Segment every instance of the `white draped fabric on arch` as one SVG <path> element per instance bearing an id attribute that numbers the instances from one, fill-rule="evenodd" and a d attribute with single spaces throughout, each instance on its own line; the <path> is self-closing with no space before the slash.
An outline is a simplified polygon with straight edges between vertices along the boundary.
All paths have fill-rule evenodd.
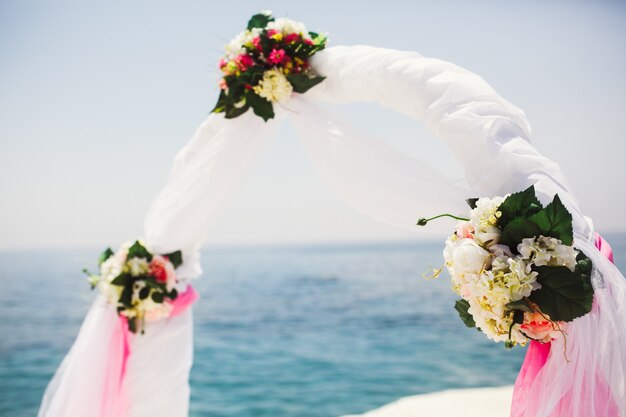
<path id="1" fill-rule="evenodd" d="M 620 416 L 626 417 L 626 328 L 623 320 L 626 307 L 626 282 L 620 272 L 595 249 L 593 223 L 584 216 L 558 164 L 541 155 L 531 144 L 531 129 L 522 110 L 505 100 L 479 76 L 453 64 L 414 53 L 366 46 L 336 46 L 317 53 L 311 60 L 312 67 L 327 79 L 303 95 L 295 95 L 284 108 L 277 108 L 277 117 L 266 122 L 249 112 L 235 119 L 226 119 L 220 114 L 210 114 L 176 157 L 167 184 L 151 206 L 145 221 L 145 240 L 157 253 L 183 252 L 184 262 L 177 275 L 187 283 L 201 274 L 199 251 L 216 212 L 271 138 L 283 119 L 290 119 L 317 169 L 339 196 L 355 208 L 379 220 L 414 231 L 417 217 L 442 212 L 465 212 L 464 198 L 501 195 L 534 186 L 542 203 L 548 203 L 557 192 L 574 218 L 575 245 L 593 260 L 599 279 L 594 280 L 596 295 L 593 312 L 572 322 L 565 347 L 556 342 L 534 390 L 534 397 L 515 416 L 556 416 L 559 400 L 566 395 L 576 395 L 569 416 L 589 416 L 599 402 L 614 402 Z M 106 388 L 106 355 L 114 333 L 119 331 L 115 309 L 99 298 L 93 304 L 75 342 L 46 391 L 38 417 L 157 417 L 182 417 L 188 414 L 189 389 L 188 378 L 192 362 L 192 309 L 162 322 L 148 324 L 145 334 L 130 337 L 130 354 L 120 401 L 116 407 L 104 406 Z M 423 162 L 409 157 L 385 144 L 384 139 L 373 138 L 334 115 L 328 103 L 357 103 L 372 102 L 409 116 L 424 124 L 429 132 L 446 142 L 464 169 L 467 186 L 460 186 Z M 609 386 L 608 394 L 599 395 L 596 386 Z"/>

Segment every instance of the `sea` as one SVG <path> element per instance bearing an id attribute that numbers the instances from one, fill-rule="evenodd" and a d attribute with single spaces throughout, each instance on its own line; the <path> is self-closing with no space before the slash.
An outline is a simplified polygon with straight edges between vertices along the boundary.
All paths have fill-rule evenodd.
<path id="1" fill-rule="evenodd" d="M 512 385 L 525 354 L 525 348 L 508 349 L 485 338 L 477 330 L 466 328 L 453 308 L 455 298 L 448 275 L 425 279 L 424 273 L 442 265 L 442 242 L 215 248 L 203 250 L 204 273 L 194 284 L 202 297 L 194 307 L 195 335 L 195 359 L 191 374 L 190 416 L 231 417 L 289 416 L 294 417 L 334 417 L 365 412 L 406 396 L 456 388 Z M 73 250 L 0 251 L 0 417 L 35 417 L 46 385 L 72 343 L 94 295 L 80 269 L 94 266 L 98 250 Z M 615 251 L 616 262 L 622 271 L 626 271 L 626 234 L 607 235 Z"/>

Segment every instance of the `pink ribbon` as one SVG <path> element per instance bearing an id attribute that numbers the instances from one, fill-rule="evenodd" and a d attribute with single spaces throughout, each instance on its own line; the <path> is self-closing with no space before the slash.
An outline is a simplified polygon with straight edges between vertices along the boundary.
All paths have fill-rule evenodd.
<path id="1" fill-rule="evenodd" d="M 99 417 L 124 417 L 128 408 L 128 399 L 124 385 L 128 360 L 131 354 L 130 345 L 130 341 L 131 333 L 128 327 L 128 322 L 125 317 L 119 316 L 119 326 L 117 326 L 111 338 L 110 343 L 109 355 L 107 359 L 104 389 Z M 186 291 L 170 302 L 173 308 L 170 314 L 170 318 L 176 316 L 182 313 L 194 303 L 200 296 L 193 287 L 189 286 Z"/>
<path id="2" fill-rule="evenodd" d="M 533 383 L 536 377 L 546 363 L 550 353 L 551 345 L 550 343 L 543 344 L 535 341 L 531 341 L 521 368 L 516 380 L 514 387 L 510 417 L 528 417 L 533 415 L 525 408 L 531 391 L 541 391 L 541 387 L 533 387 Z M 573 403 L 572 393 L 568 392 L 559 402 L 549 417 L 584 417 L 572 415 L 571 408 L 567 405 Z M 586 408 L 593 408 L 594 412 L 593 416 L 603 416 L 612 417 L 618 415 L 616 404 L 612 404 L 595 404 Z M 612 249 L 608 242 L 603 239 L 600 235 L 596 233 L 595 238 L 595 246 L 604 256 L 612 262 L 614 262 Z M 600 376 L 596 374 L 596 380 L 594 385 L 595 393 L 594 397 L 599 398 L 611 398 L 610 389 Z"/>

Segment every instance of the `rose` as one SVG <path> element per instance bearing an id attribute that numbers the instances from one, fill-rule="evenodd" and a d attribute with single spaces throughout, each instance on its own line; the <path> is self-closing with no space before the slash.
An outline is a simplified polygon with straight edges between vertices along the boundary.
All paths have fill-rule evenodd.
<path id="1" fill-rule="evenodd" d="M 557 324 L 550 321 L 547 315 L 543 315 L 538 312 L 528 313 L 527 311 L 524 315 L 524 321 L 520 326 L 521 331 L 530 338 L 537 340 L 542 343 L 546 343 L 549 342 L 558 336 L 558 332 Z M 558 326 L 562 326 L 564 324 L 559 322 Z"/>
<path id="2" fill-rule="evenodd" d="M 159 255 L 155 255 L 150 263 L 149 268 L 149 274 L 154 277 L 156 281 L 161 283 L 165 283 L 169 292 L 175 287 L 176 283 L 176 277 L 173 265 L 164 257 Z"/>
<path id="3" fill-rule="evenodd" d="M 254 61 L 250 55 L 246 54 L 242 54 L 238 56 L 237 55 L 236 59 L 236 63 L 239 70 L 244 71 L 248 69 L 250 67 L 254 65 Z"/>
<path id="4" fill-rule="evenodd" d="M 454 246 L 451 251 L 453 268 L 456 274 L 462 274 L 467 273 L 478 274 L 490 266 L 491 254 L 480 246 L 472 239 L 460 239 Z"/>
<path id="5" fill-rule="evenodd" d="M 474 237 L 473 232 L 474 234 L 475 229 L 472 223 L 467 221 L 462 221 L 457 223 L 455 232 L 458 238 L 465 239 L 463 238 L 473 239 Z"/>

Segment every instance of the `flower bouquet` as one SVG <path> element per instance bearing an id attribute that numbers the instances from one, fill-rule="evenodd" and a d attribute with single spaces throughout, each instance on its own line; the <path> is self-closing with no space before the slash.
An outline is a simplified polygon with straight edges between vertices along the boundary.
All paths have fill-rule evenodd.
<path id="1" fill-rule="evenodd" d="M 266 121 L 274 116 L 273 103 L 280 103 L 290 97 L 292 93 L 303 93 L 323 81 L 325 77 L 317 76 L 309 65 L 309 60 L 315 53 L 324 49 L 327 38 L 314 32 L 308 32 L 303 24 L 284 18 L 275 19 L 269 11 L 252 16 L 246 30 L 235 37 L 226 47 L 226 55 L 220 59 L 219 66 L 223 76 L 220 81 L 220 94 L 213 112 L 224 113 L 226 118 L 234 118 L 244 113 L 251 107 L 255 114 Z"/>
<path id="2" fill-rule="evenodd" d="M 572 217 L 557 195 L 546 207 L 542 207 L 532 186 L 524 191 L 501 197 L 466 200 L 471 208 L 468 219 L 445 214 L 428 219 L 420 219 L 417 224 L 421 226 L 436 218 L 446 216 L 459 220 L 454 233 L 447 239 L 444 252 L 445 266 L 452 277 L 453 289 L 461 298 L 454 307 L 467 327 L 476 327 L 489 338 L 497 342 L 504 341 L 507 348 L 525 344 L 531 339 L 545 344 L 558 337 L 566 335 L 566 323 L 591 312 L 594 292 L 591 282 L 592 263 L 587 256 L 573 248 Z"/>
<path id="3" fill-rule="evenodd" d="M 85 270 L 83 271 L 88 274 L 92 289 L 97 287 L 110 303 L 116 305 L 118 314 L 127 320 L 129 330 L 135 334 L 139 331 L 144 332 L 145 323 L 169 317 L 173 307 L 170 302 L 178 297 L 178 293 L 176 287 L 177 281 L 175 269 L 182 264 L 182 253 L 178 251 L 165 255 L 152 254 L 141 241 L 124 243 L 116 254 L 109 247 L 102 253 L 99 259 L 99 274 L 92 274 Z"/>

